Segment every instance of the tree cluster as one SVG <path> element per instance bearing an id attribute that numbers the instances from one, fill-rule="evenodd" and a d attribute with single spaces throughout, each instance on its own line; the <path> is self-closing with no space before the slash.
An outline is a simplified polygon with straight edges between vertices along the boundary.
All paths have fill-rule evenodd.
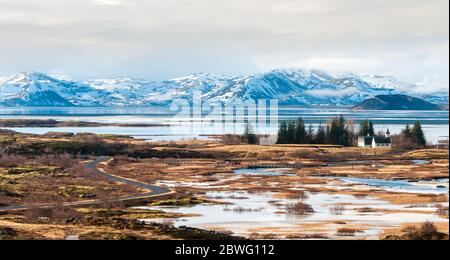
<path id="1" fill-rule="evenodd" d="M 328 144 L 350 146 L 354 135 L 352 130 L 347 121 L 343 116 L 332 119 L 325 127 L 321 125 L 316 129 L 310 124 L 307 128 L 304 119 L 300 118 L 295 122 L 281 122 L 278 133 L 278 144 Z"/>

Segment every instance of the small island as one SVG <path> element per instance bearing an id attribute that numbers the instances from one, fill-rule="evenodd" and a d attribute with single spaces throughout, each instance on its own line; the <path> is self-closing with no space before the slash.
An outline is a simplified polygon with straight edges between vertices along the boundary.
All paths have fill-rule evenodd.
<path id="1" fill-rule="evenodd" d="M 443 110 L 440 106 L 429 102 L 422 99 L 409 96 L 405 95 L 380 95 L 373 98 L 368 99 L 353 107 L 354 110 Z"/>
<path id="2" fill-rule="evenodd" d="M 7 128 L 13 128 L 36 127 L 48 127 L 52 128 L 63 127 L 103 127 L 107 126 L 126 127 L 152 127 L 169 126 L 162 124 L 136 124 L 114 123 L 101 123 L 97 122 L 75 121 L 61 121 L 50 119 L 0 119 L 0 127 Z"/>

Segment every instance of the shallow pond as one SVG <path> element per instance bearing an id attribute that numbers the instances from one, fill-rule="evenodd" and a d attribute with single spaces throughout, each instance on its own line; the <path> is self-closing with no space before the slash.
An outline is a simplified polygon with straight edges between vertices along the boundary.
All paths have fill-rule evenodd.
<path id="1" fill-rule="evenodd" d="M 363 231 L 354 236 L 359 237 L 377 237 L 384 228 L 408 223 L 423 222 L 427 220 L 435 222 L 443 222 L 447 221 L 433 215 L 435 209 L 429 208 L 421 209 L 428 213 L 419 214 L 412 211 L 418 208 L 408 209 L 403 206 L 392 205 L 387 202 L 370 198 L 359 198 L 349 195 L 311 194 L 303 201 L 313 207 L 314 213 L 301 216 L 286 214 L 285 209 L 286 204 L 299 202 L 299 200 L 285 199 L 277 199 L 274 193 L 250 194 L 243 192 L 207 192 L 205 196 L 226 203 L 225 205 L 198 205 L 187 207 L 138 207 L 142 209 L 155 209 L 184 214 L 194 214 L 199 216 L 182 218 L 174 220 L 175 226 L 186 226 L 216 230 L 227 230 L 239 235 L 248 236 L 253 233 L 266 234 L 274 233 L 282 237 L 301 234 L 324 234 L 330 238 L 336 238 L 336 230 L 342 226 L 335 223 L 338 221 L 361 227 Z M 402 210 L 402 213 L 360 213 L 358 210 L 363 208 L 397 210 Z M 336 205 L 345 205 L 345 212 L 341 215 L 332 214 L 330 209 Z M 149 222 L 155 222 L 155 220 L 143 220 Z"/>
<path id="2" fill-rule="evenodd" d="M 292 169 L 284 169 L 278 168 L 280 169 L 264 168 L 253 168 L 255 169 L 249 168 L 242 168 L 244 169 L 240 169 L 234 170 L 234 174 L 242 175 L 271 176 L 288 176 L 292 175 L 295 176 L 296 174 L 288 171 Z"/>
<path id="3" fill-rule="evenodd" d="M 364 178 L 342 177 L 344 178 L 338 177 L 337 179 L 348 183 L 355 184 L 367 185 L 367 186 L 380 188 L 388 191 L 401 192 L 411 193 L 432 194 L 449 194 L 449 179 L 442 179 L 438 181 L 426 181 L 410 182 L 406 180 L 395 180 L 373 179 Z"/>
<path id="4" fill-rule="evenodd" d="M 427 160 L 412 160 L 411 162 L 414 164 L 419 165 L 423 165 L 428 164 L 431 162 Z"/>
<path id="5" fill-rule="evenodd" d="M 331 178 L 340 180 L 352 184 L 357 184 L 380 188 L 388 191 L 412 193 L 431 194 L 449 194 L 449 179 L 442 179 L 434 181 L 426 181 L 410 182 L 406 180 L 396 180 L 374 179 L 365 178 L 343 177 L 329 177 Z M 256 168 L 254 169 L 249 169 L 240 169 L 234 170 L 234 173 L 240 175 L 269 176 L 295 176 L 295 174 L 289 172 L 290 169 Z M 428 163 L 428 161 L 423 161 L 424 163 Z"/>
<path id="6" fill-rule="evenodd" d="M 344 227 L 355 227 L 362 230 L 353 236 L 360 238 L 377 238 L 385 228 L 396 227 L 406 223 L 418 223 L 427 221 L 438 222 L 447 222 L 447 220 L 435 215 L 436 205 L 420 208 L 409 205 L 393 205 L 388 202 L 368 197 L 361 197 L 341 194 L 307 193 L 307 197 L 301 201 L 313 207 L 314 213 L 303 215 L 286 214 L 286 205 L 299 202 L 302 200 L 280 198 L 274 193 L 218 192 L 217 191 L 206 192 L 205 197 L 224 203 L 209 205 L 204 204 L 184 207 L 139 207 L 143 209 L 156 209 L 196 216 L 172 220 L 176 226 L 187 226 L 221 231 L 223 230 L 230 231 L 238 235 L 249 236 L 254 233 L 263 234 L 275 234 L 281 238 L 292 236 L 322 234 L 331 239 L 344 238 L 336 234 L 338 229 Z M 448 180 L 412 183 L 405 181 L 392 181 L 372 179 L 346 178 L 334 178 L 345 182 L 367 186 L 374 186 L 388 190 L 403 192 L 434 193 L 448 193 Z M 276 176 L 289 174 L 289 169 L 239 169 L 235 171 L 236 175 Z M 338 205 L 344 205 L 344 211 L 339 214 L 331 210 Z M 150 222 L 160 222 L 169 220 L 143 220 Z M 446 185 L 446 188 L 437 188 L 438 185 Z"/>

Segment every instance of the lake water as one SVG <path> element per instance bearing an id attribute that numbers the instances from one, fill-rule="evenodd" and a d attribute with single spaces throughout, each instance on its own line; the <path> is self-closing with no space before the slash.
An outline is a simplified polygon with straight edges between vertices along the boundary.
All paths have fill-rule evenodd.
<path id="1" fill-rule="evenodd" d="M 159 140 L 202 139 L 208 139 L 203 135 L 231 133 L 243 133 L 245 124 L 235 124 L 225 123 L 225 128 L 209 128 L 194 121 L 190 128 L 185 125 L 174 125 L 172 120 L 174 115 L 168 109 L 160 108 L 0 108 L 0 119 L 52 119 L 64 121 L 81 121 L 105 123 L 138 124 L 172 124 L 172 127 L 163 126 L 159 127 L 81 127 L 59 128 L 9 128 L 15 131 L 34 134 L 43 134 L 47 132 L 71 132 L 75 133 L 86 132 L 101 134 L 117 134 L 134 136 L 150 140 Z M 293 120 L 301 116 L 305 119 L 306 123 L 316 127 L 320 124 L 324 124 L 333 117 L 343 115 L 357 125 L 363 120 L 372 120 L 375 124 L 377 130 L 385 130 L 389 128 L 392 133 L 398 133 L 408 124 L 414 124 L 417 120 L 422 123 L 428 140 L 435 143 L 440 136 L 449 136 L 449 116 L 448 111 L 354 111 L 347 109 L 338 109 L 296 108 L 279 108 L 279 120 Z M 277 127 L 259 127 L 259 133 L 276 134 Z"/>

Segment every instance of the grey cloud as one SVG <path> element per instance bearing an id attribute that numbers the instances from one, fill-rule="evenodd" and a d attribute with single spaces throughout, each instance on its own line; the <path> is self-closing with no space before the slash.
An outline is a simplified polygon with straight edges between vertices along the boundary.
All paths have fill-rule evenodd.
<path id="1" fill-rule="evenodd" d="M 241 74 L 257 72 L 278 67 L 301 66 L 312 66 L 337 72 L 352 69 L 356 73 L 393 74 L 407 81 L 448 86 L 448 59 L 449 17 L 447 0 L 338 0 L 242 0 L 232 3 L 228 0 L 94 0 L 0 0 L 0 76 L 24 70 L 60 71 L 76 77 L 117 76 L 134 76 L 161 79 L 187 73 L 203 71 L 220 73 Z"/>

